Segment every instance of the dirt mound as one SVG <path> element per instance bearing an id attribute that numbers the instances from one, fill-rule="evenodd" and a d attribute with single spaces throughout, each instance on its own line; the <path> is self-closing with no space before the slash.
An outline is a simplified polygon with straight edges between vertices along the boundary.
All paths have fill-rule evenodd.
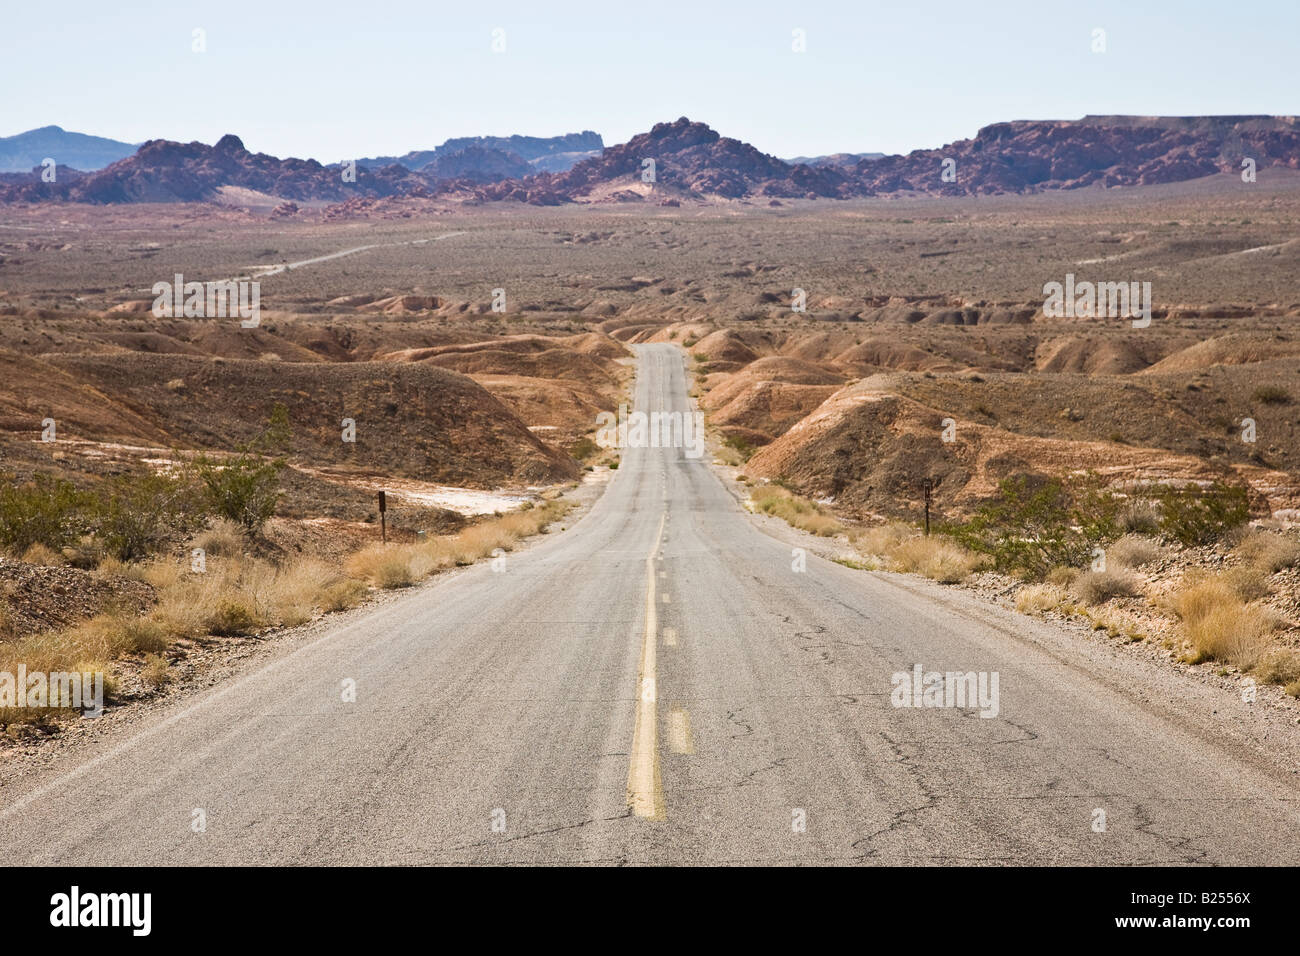
<path id="1" fill-rule="evenodd" d="M 73 393 L 78 403 L 65 409 L 63 427 L 77 436 L 110 440 L 145 438 L 165 446 L 230 450 L 260 434 L 276 403 L 287 406 L 293 434 L 290 455 L 317 464 L 347 464 L 358 469 L 471 487 L 494 487 L 511 483 L 544 483 L 576 477 L 577 464 L 536 438 L 510 410 L 469 377 L 425 364 L 357 363 L 327 365 L 277 362 L 197 359 L 189 356 L 124 354 L 105 356 L 53 356 L 59 378 L 92 383 Z M 137 411 L 128 418 L 102 414 L 109 402 Z M 341 441 L 344 418 L 355 420 L 355 443 Z M 223 409 L 219 419 L 209 414 L 212 408 Z M 129 421 L 144 422 L 128 432 Z"/>
<path id="2" fill-rule="evenodd" d="M 615 403 L 612 398 L 578 383 L 511 375 L 474 375 L 475 380 L 511 409 L 520 420 L 541 439 L 554 448 L 563 449 L 596 428 L 598 413 L 613 411 Z"/>
<path id="3" fill-rule="evenodd" d="M 813 363 L 785 356 L 766 356 L 752 362 L 739 371 L 726 377 L 723 384 L 710 392 L 705 407 L 717 407 L 730 401 L 750 386 L 760 382 L 777 382 L 799 385 L 843 385 L 846 376 Z"/>
<path id="4" fill-rule="evenodd" d="M 1091 471 L 1110 481 L 1163 481 L 1175 478 L 1210 479 L 1227 475 L 1227 470 L 1192 457 L 1162 450 L 1099 442 L 1029 436 L 954 417 L 954 442 L 942 441 L 946 414 L 892 392 L 887 376 L 877 376 L 842 389 L 752 457 L 746 467 L 747 474 L 789 481 L 803 494 L 830 498 L 857 514 L 914 512 L 925 477 L 936 481 L 936 499 L 941 507 L 958 512 L 993 494 L 1000 480 L 1013 474 L 1033 473 L 1054 476 Z"/>
<path id="5" fill-rule="evenodd" d="M 614 374 L 595 360 L 566 349 L 553 349 L 531 354 L 492 349 L 471 351 L 454 351 L 428 356 L 423 362 L 463 373 L 477 378 L 487 375 L 502 375 L 575 382 L 612 393 L 617 384 Z"/>
<path id="6" fill-rule="evenodd" d="M 1150 364 L 1138 346 L 1131 341 L 1117 341 L 1112 338 L 1066 336 L 1041 342 L 1033 364 L 1040 372 L 1054 372 L 1116 374 L 1128 374 L 1142 370 Z"/>
<path id="7" fill-rule="evenodd" d="M 885 338 L 873 338 L 846 350 L 833 358 L 837 364 L 856 369 L 887 369 L 909 371 L 957 371 L 965 366 L 911 345 Z"/>
<path id="8" fill-rule="evenodd" d="M 1146 370 L 1151 373 L 1159 373 L 1196 370 L 1218 365 L 1240 365 L 1264 362 L 1300 354 L 1300 338 L 1288 334 L 1231 333 L 1205 340 L 1169 355 Z"/>
<path id="9" fill-rule="evenodd" d="M 766 444 L 783 433 L 796 422 L 804 418 L 840 388 L 835 385 L 803 385 L 769 381 L 761 381 L 748 384 L 737 394 L 724 404 L 716 407 L 709 420 L 728 434 L 743 437 L 752 445 Z"/>
<path id="10" fill-rule="evenodd" d="M 0 350 L 0 431 L 10 432 L 33 441 L 40 440 L 45 418 L 55 419 L 55 437 L 64 437 L 67 433 L 103 436 L 152 444 L 166 444 L 167 437 L 150 418 L 146 410 L 138 411 L 120 396 L 111 396 L 82 378 L 46 361 Z M 130 353 L 117 353 L 112 358 L 120 360 Z"/>
<path id="11" fill-rule="evenodd" d="M 365 313 L 400 314 L 405 314 L 437 310 L 443 304 L 439 297 L 409 294 L 392 296 L 373 301 L 358 307 L 356 311 Z"/>
<path id="12" fill-rule="evenodd" d="M 739 368 L 753 361 L 759 356 L 745 344 L 737 332 L 729 329 L 719 329 L 704 337 L 690 347 L 691 354 L 698 356 L 703 356 L 712 371 L 719 371 Z"/>
<path id="13" fill-rule="evenodd" d="M 5 634 L 15 637 L 66 627 L 110 609 L 115 609 L 130 613 L 141 613 L 154 603 L 154 589 L 144 582 L 125 578 L 105 576 L 66 566 L 45 567 L 25 563 L 0 556 L 0 614 Z"/>

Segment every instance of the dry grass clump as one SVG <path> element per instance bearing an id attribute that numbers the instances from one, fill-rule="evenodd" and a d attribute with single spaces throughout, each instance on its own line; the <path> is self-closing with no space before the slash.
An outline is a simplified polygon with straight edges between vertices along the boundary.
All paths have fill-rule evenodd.
<path id="1" fill-rule="evenodd" d="M 169 663 L 166 658 L 158 654 L 150 654 L 146 657 L 144 666 L 141 671 L 141 678 L 145 685 L 154 690 L 159 689 L 171 682 L 172 676 Z"/>
<path id="2" fill-rule="evenodd" d="M 940 583 L 953 584 L 962 582 L 981 566 L 981 558 L 950 540 L 938 536 L 928 537 L 916 537 L 903 542 L 893 549 L 889 555 L 891 570 L 908 573 L 919 573 Z"/>
<path id="3" fill-rule="evenodd" d="M 1255 667 L 1254 672 L 1262 682 L 1286 685 L 1300 682 L 1300 652 L 1289 649 L 1277 648 L 1263 654 Z"/>
<path id="4" fill-rule="evenodd" d="M 207 556 L 220 557 L 230 557 L 240 555 L 243 551 L 246 542 L 242 529 L 237 523 L 225 518 L 216 518 L 210 524 L 208 528 L 194 537 L 190 543 L 189 548 L 201 548 Z"/>
<path id="5" fill-rule="evenodd" d="M 345 562 L 345 570 L 349 576 L 366 581 L 380 589 L 392 589 L 410 586 L 416 582 L 411 566 L 416 554 L 416 546 L 405 544 L 372 544 L 350 555 Z"/>
<path id="6" fill-rule="evenodd" d="M 1183 658 L 1192 664 L 1212 660 L 1225 661 L 1245 671 L 1259 663 L 1265 654 L 1279 622 L 1275 613 L 1257 604 L 1245 603 L 1239 583 L 1227 574 L 1212 575 L 1189 574 L 1170 600 L 1170 607 L 1180 619 L 1190 648 Z"/>
<path id="7" fill-rule="evenodd" d="M 781 518 L 794 527 L 819 536 L 831 537 L 844 531 L 843 526 L 819 504 L 797 495 L 777 485 L 761 485 L 751 489 L 750 500 L 755 510 Z"/>
<path id="8" fill-rule="evenodd" d="M 1159 531 L 1161 514 L 1158 504 L 1148 499 L 1131 499 L 1122 506 L 1116 518 L 1119 527 L 1126 532 L 1149 535 Z"/>
<path id="9" fill-rule="evenodd" d="M 1224 605 L 1213 608 L 1201 617 L 1183 622 L 1192 650 L 1185 658 L 1191 663 L 1213 660 L 1225 661 L 1245 671 L 1255 666 L 1267 648 L 1277 625 L 1276 616 L 1264 608 L 1254 605 Z"/>
<path id="10" fill-rule="evenodd" d="M 192 571 L 188 553 L 181 559 L 158 559 L 145 563 L 104 562 L 100 569 L 150 583 L 158 593 L 158 601 L 147 617 L 108 612 L 61 631 L 30 636 L 0 644 L 0 669 L 15 672 L 21 662 L 29 671 L 102 671 L 109 691 L 108 662 L 127 656 L 144 655 L 141 679 L 156 690 L 172 679 L 168 663 L 162 654 L 175 638 L 248 635 L 267 627 L 301 625 L 323 612 L 346 610 L 362 602 L 368 591 L 367 582 L 381 588 L 405 587 L 437 571 L 515 547 L 521 538 L 540 533 L 574 506 L 570 502 L 549 499 L 538 506 L 495 517 L 463 529 L 460 533 L 408 544 L 372 545 L 351 555 L 342 569 L 312 556 L 279 565 L 243 554 L 245 539 L 234 524 L 219 521 L 192 541 L 191 547 L 203 547 L 207 556 L 204 572 Z M 0 724 L 43 721 L 49 716 L 35 707 L 0 713 Z"/>
<path id="11" fill-rule="evenodd" d="M 21 559 L 24 563 L 45 567 L 51 567 L 60 566 L 66 563 L 62 554 L 41 543 L 37 542 L 29 546 L 22 554 Z"/>
<path id="12" fill-rule="evenodd" d="M 865 528 L 851 534 L 851 541 L 863 554 L 882 557 L 888 555 L 903 542 L 916 536 L 916 530 L 903 522 L 891 522 L 886 524 Z"/>
<path id="13" fill-rule="evenodd" d="M 1128 569 L 1141 567 L 1157 560 L 1165 554 L 1164 548 L 1155 540 L 1142 535 L 1126 534 L 1111 545 L 1106 552 L 1108 564 L 1118 569 Z"/>
<path id="14" fill-rule="evenodd" d="M 1080 574 L 1079 569 L 1066 565 L 1059 565 L 1050 569 L 1045 578 L 1046 582 L 1062 588 L 1069 588 Z"/>
<path id="15" fill-rule="evenodd" d="M 350 578 L 341 578 L 335 582 L 327 585 L 322 590 L 322 610 L 329 612 L 337 612 L 347 610 L 360 604 L 366 597 L 368 589 L 364 583 Z"/>
<path id="16" fill-rule="evenodd" d="M 406 544 L 371 545 L 351 555 L 345 564 L 346 574 L 380 588 L 396 588 L 409 586 L 438 571 L 457 566 L 468 565 L 497 551 L 510 551 L 524 538 L 545 532 L 550 524 L 567 514 L 574 505 L 564 501 L 550 500 L 541 504 L 491 518 L 465 528 L 453 535 L 435 536 L 426 541 Z"/>
<path id="17" fill-rule="evenodd" d="M 1245 533 L 1235 548 L 1235 553 L 1249 565 L 1267 574 L 1272 574 L 1284 569 L 1295 566 L 1300 560 L 1300 539 L 1268 531 L 1254 529 Z"/>
<path id="18" fill-rule="evenodd" d="M 1138 593 L 1136 581 L 1129 572 L 1109 570 L 1103 571 L 1088 571 L 1080 573 L 1074 580 L 1071 586 L 1072 591 L 1079 601 L 1087 605 L 1100 605 L 1118 597 L 1129 597 Z"/>
<path id="19" fill-rule="evenodd" d="M 1139 619 L 1134 615 L 1115 607 L 1103 605 L 1099 607 L 1088 608 L 1083 612 L 1091 622 L 1095 630 L 1105 630 L 1110 637 L 1124 637 L 1131 641 L 1142 641 L 1145 635 L 1141 632 Z"/>
<path id="20" fill-rule="evenodd" d="M 1063 587 L 1050 583 L 1041 583 L 1024 586 L 1016 595 L 1015 604 L 1016 610 L 1026 614 L 1041 615 L 1049 611 L 1059 609 L 1068 602 L 1068 596 Z"/>

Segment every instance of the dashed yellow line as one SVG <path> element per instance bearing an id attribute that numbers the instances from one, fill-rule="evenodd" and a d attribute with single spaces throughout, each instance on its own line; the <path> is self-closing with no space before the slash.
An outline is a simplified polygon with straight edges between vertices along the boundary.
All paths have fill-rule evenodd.
<path id="1" fill-rule="evenodd" d="M 652 820 L 664 820 L 664 805 L 657 746 L 657 725 L 656 646 L 658 638 L 655 561 L 666 520 L 666 511 L 662 517 L 655 541 L 646 559 L 646 576 L 645 629 L 643 635 L 633 742 L 630 754 L 627 793 L 628 804 L 635 816 Z"/>

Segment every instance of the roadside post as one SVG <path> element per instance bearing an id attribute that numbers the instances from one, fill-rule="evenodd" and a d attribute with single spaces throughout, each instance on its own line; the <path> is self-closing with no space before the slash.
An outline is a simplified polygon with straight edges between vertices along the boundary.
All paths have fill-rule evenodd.
<path id="1" fill-rule="evenodd" d="M 927 477 L 923 481 L 924 506 L 925 536 L 930 536 L 930 511 L 932 498 L 933 484 L 933 480 Z"/>
<path id="2" fill-rule="evenodd" d="M 381 521 L 381 542 L 386 544 L 386 492 L 381 489 L 378 493 L 378 505 Z"/>

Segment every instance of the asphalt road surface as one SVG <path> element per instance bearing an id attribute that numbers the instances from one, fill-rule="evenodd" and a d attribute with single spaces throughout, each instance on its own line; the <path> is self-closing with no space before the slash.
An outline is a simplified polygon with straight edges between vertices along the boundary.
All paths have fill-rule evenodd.
<path id="1" fill-rule="evenodd" d="M 713 863 L 1300 863 L 1300 814 L 1290 726 L 1255 727 L 1245 705 L 1153 663 L 1145 668 L 1051 626 L 918 579 L 852 570 L 809 553 L 800 572 L 794 531 L 760 528 L 702 459 L 679 448 L 632 448 L 600 501 L 572 527 L 508 558 L 502 571 L 485 562 L 324 626 L 310 641 L 104 740 L 32 781 L 5 787 L 0 839 L 8 864 Z M 927 671 L 998 674 L 998 708 L 894 707 L 891 676 Z M 641 346 L 636 405 L 645 410 L 688 410 L 683 353 L 670 345 Z M 355 681 L 356 701 L 343 700 L 346 679 Z"/>

